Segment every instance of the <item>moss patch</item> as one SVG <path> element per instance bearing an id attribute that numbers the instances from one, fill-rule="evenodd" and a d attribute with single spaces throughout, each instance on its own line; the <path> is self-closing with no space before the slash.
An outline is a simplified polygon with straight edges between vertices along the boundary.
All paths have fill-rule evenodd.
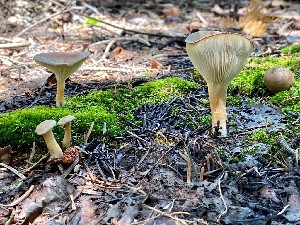
<path id="1" fill-rule="evenodd" d="M 102 134 L 103 123 L 106 122 L 109 136 L 119 135 L 127 128 L 124 124 L 122 118 L 133 120 L 133 109 L 140 105 L 147 103 L 153 104 L 162 102 L 167 100 L 174 96 L 183 95 L 192 90 L 198 87 L 198 84 L 181 79 L 177 77 L 172 77 L 153 82 L 149 82 L 145 84 L 132 89 L 127 89 L 123 88 L 114 90 L 98 91 L 94 91 L 84 96 L 76 96 L 67 99 L 67 105 L 61 108 L 42 106 L 17 110 L 10 113 L 0 115 L 0 142 L 2 146 L 10 144 L 16 149 L 24 151 L 28 151 L 35 140 L 39 147 L 43 142 L 42 138 L 35 134 L 35 129 L 38 124 L 44 120 L 49 119 L 53 119 L 57 121 L 62 117 L 70 114 L 75 116 L 76 120 L 73 124 L 73 135 L 75 139 L 73 144 L 79 144 L 83 136 L 89 129 L 91 122 L 95 123 L 94 128 L 92 133 L 92 137 L 100 138 Z M 53 129 L 57 140 L 61 140 L 64 132 L 62 127 L 58 126 Z"/>
<path id="2" fill-rule="evenodd" d="M 280 50 L 283 54 L 293 54 L 300 53 L 300 44 L 293 44 L 295 45 L 290 45 Z"/>
<path id="3" fill-rule="evenodd" d="M 291 56 L 285 56 L 283 57 L 265 57 L 263 58 L 259 57 L 255 57 L 250 60 L 243 71 L 229 84 L 229 90 L 228 88 L 229 93 L 234 91 L 239 93 L 239 94 L 251 96 L 259 96 L 266 95 L 270 93 L 267 89 L 264 84 L 263 78 L 264 74 L 269 68 L 277 66 L 283 66 L 289 69 L 295 74 L 298 67 L 300 63 L 299 58 Z"/>

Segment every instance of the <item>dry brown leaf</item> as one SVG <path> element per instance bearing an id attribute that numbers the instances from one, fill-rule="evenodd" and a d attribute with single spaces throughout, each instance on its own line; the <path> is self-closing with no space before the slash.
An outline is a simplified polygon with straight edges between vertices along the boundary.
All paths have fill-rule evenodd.
<path id="1" fill-rule="evenodd" d="M 180 15 L 180 10 L 178 6 L 174 6 L 173 4 L 171 5 L 166 5 L 163 10 L 163 14 L 166 16 L 170 16 L 177 17 Z"/>
<path id="2" fill-rule="evenodd" d="M 240 29 L 240 27 L 239 23 L 236 19 L 229 17 L 224 17 L 226 18 L 222 18 L 221 22 L 221 26 L 225 29 Z"/>
<path id="3" fill-rule="evenodd" d="M 119 47 L 117 47 L 110 53 L 110 57 L 116 60 L 117 61 L 123 61 L 128 60 L 132 58 L 133 58 L 134 54 L 133 53 L 129 51 L 124 49 L 124 48 L 117 46 Z"/>
<path id="4" fill-rule="evenodd" d="M 162 69 L 163 67 L 164 66 L 155 59 L 151 59 L 150 62 L 151 69 Z"/>
<path id="5" fill-rule="evenodd" d="M 266 27 L 268 23 L 272 20 L 272 18 L 262 13 L 263 6 L 261 0 L 251 0 L 248 8 L 248 12 L 245 17 L 241 17 L 239 20 L 239 24 L 243 27 L 243 32 L 248 33 L 253 36 L 263 36 L 266 32 Z"/>
<path id="6" fill-rule="evenodd" d="M 240 17 L 238 21 L 232 18 L 228 17 L 222 19 L 221 21 L 221 25 L 222 25 L 224 29 L 237 29 L 242 28 L 242 31 L 249 34 L 253 36 L 261 36 L 265 35 L 266 31 L 266 28 L 268 24 L 272 19 L 271 17 L 266 15 L 262 13 L 263 6 L 261 0 L 251 0 L 247 11 L 248 11 L 246 15 L 242 17 Z"/>

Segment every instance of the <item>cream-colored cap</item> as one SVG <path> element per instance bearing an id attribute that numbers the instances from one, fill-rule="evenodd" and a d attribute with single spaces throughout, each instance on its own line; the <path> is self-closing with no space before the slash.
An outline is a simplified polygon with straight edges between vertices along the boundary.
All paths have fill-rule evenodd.
<path id="1" fill-rule="evenodd" d="M 250 55 L 253 50 L 253 43 L 248 39 L 242 35 L 235 33 L 223 33 L 216 31 L 198 31 L 200 32 L 193 33 L 186 38 L 186 49 L 189 56 L 193 64 L 207 82 L 220 83 L 228 84 L 242 69 L 246 63 L 246 60 Z"/>
<path id="2" fill-rule="evenodd" d="M 56 121 L 54 120 L 46 120 L 42 122 L 38 125 L 37 126 L 35 132 L 39 135 L 43 135 L 49 131 L 55 126 L 56 126 Z"/>
<path id="3" fill-rule="evenodd" d="M 57 52 L 41 53 L 34 56 L 33 59 L 38 63 L 43 66 L 44 66 L 52 72 L 61 79 L 65 80 L 79 68 L 85 60 L 89 57 L 90 53 L 91 52 Z"/>
<path id="4" fill-rule="evenodd" d="M 75 117 L 71 115 L 67 115 L 69 116 L 66 116 L 60 119 L 57 124 L 60 125 L 64 125 L 69 122 L 70 122 L 75 119 Z"/>

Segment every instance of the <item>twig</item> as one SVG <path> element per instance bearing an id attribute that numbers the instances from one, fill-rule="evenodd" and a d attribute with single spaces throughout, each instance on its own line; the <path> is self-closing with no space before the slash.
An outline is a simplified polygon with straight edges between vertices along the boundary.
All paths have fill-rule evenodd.
<path id="1" fill-rule="evenodd" d="M 11 225 L 12 221 L 13 221 L 14 215 L 15 214 L 13 210 L 12 209 L 10 216 L 10 217 L 5 224 L 6 225 Z"/>
<path id="2" fill-rule="evenodd" d="M 113 44 L 118 41 L 136 41 L 141 43 L 149 47 L 151 46 L 151 44 L 145 40 L 141 38 L 131 37 L 124 37 L 122 38 L 114 38 L 110 40 L 109 41 L 109 42 L 105 49 L 104 53 L 99 61 L 96 62 L 97 65 L 99 63 L 106 59 Z"/>
<path id="3" fill-rule="evenodd" d="M 151 36 L 161 37 L 168 38 L 174 38 L 183 39 L 186 37 L 182 36 L 170 35 L 166 34 L 156 33 L 151 33 L 139 31 L 127 29 L 104 21 L 103 20 L 99 20 L 95 18 L 88 16 L 85 15 L 77 12 L 76 14 L 85 18 L 86 18 L 99 22 L 99 24 L 103 24 L 119 29 L 123 30 L 126 33 L 133 33 L 146 35 Z M 94 26 L 101 27 L 100 25 L 92 25 Z"/>
<path id="4" fill-rule="evenodd" d="M 184 152 L 179 151 L 180 156 L 187 162 L 187 183 L 190 184 L 191 182 L 191 181 L 192 165 L 191 160 L 188 154 L 182 153 Z"/>
<path id="5" fill-rule="evenodd" d="M 145 204 L 140 205 L 145 208 L 147 208 L 166 217 L 168 217 L 183 224 L 187 224 L 187 222 L 193 222 L 191 221 L 180 219 L 174 216 L 175 215 L 182 215 L 180 214 L 186 215 L 190 215 L 190 213 L 186 212 L 174 212 L 170 214 L 166 213 L 155 208 L 147 205 Z"/>
<path id="6" fill-rule="evenodd" d="M 22 42 L 18 43 L 12 43 L 0 44 L 0 49 L 9 49 L 22 47 L 26 47 L 30 45 L 30 43 L 28 42 Z"/>
<path id="7" fill-rule="evenodd" d="M 223 212 L 221 212 L 217 218 L 217 221 L 220 222 L 221 217 L 225 215 L 227 213 L 228 209 L 227 205 L 223 196 L 221 188 L 221 179 L 222 179 L 224 175 L 224 171 L 223 173 L 218 179 L 218 188 L 222 202 L 223 202 L 225 209 Z"/>
<path id="8" fill-rule="evenodd" d="M 144 142 L 149 146 L 149 145 L 148 141 L 138 136 L 130 131 L 126 131 L 127 133 L 136 138 Z"/>
<path id="9" fill-rule="evenodd" d="M 0 163 L 0 166 L 4 167 L 8 169 L 19 177 L 23 180 L 27 179 L 26 178 L 23 174 L 19 172 L 15 169 L 10 166 L 7 165 L 3 163 Z"/>
<path id="10" fill-rule="evenodd" d="M 287 205 L 283 207 L 283 208 L 279 213 L 278 211 L 277 216 L 280 215 L 282 215 L 287 209 L 290 205 L 288 203 Z"/>
<path id="11" fill-rule="evenodd" d="M 30 154 L 30 156 L 28 160 L 28 164 L 31 164 L 32 162 L 32 160 L 36 152 L 36 145 L 34 141 L 33 143 L 32 150 Z"/>
<path id="12" fill-rule="evenodd" d="M 9 204 L 3 205 L 1 206 L 8 207 L 12 207 L 18 204 L 24 200 L 24 199 L 28 197 L 33 190 L 35 186 L 33 185 L 31 185 L 29 189 L 21 196 L 17 199 L 11 203 Z"/>
<path id="13" fill-rule="evenodd" d="M 71 8 L 62 10 L 51 15 L 43 19 L 42 19 L 26 28 L 26 29 L 23 30 L 14 37 L 16 37 L 20 36 L 31 29 L 38 25 L 40 25 L 40 24 L 45 22 L 50 19 L 58 15 L 72 10 L 73 8 L 72 6 Z"/>
<path id="14" fill-rule="evenodd" d="M 88 131 L 84 139 L 84 144 L 87 144 L 88 140 L 90 136 L 94 126 L 94 122 L 92 122 Z"/>
<path id="15" fill-rule="evenodd" d="M 205 169 L 204 167 L 201 167 L 200 172 L 200 179 L 199 177 L 200 181 L 201 183 L 204 179 Z"/>
<path id="16" fill-rule="evenodd" d="M 298 163 L 299 159 L 298 151 L 293 149 L 293 147 L 292 149 L 284 138 L 282 134 L 281 134 L 277 137 L 277 141 L 280 146 L 289 153 L 293 155 L 295 159 L 295 166 L 298 167 Z"/>
<path id="17" fill-rule="evenodd" d="M 118 41 L 136 41 L 149 47 L 151 47 L 151 44 L 149 42 L 142 38 L 138 37 L 117 37 L 119 38 L 114 38 L 109 40 L 105 40 L 93 43 L 94 44 L 89 45 L 89 47 L 95 46 L 99 44 L 104 44 L 109 43 L 113 40 Z"/>
<path id="18" fill-rule="evenodd" d="M 47 88 L 49 87 L 45 86 L 45 85 L 44 83 L 42 87 L 41 87 L 37 96 L 33 101 L 28 107 L 31 108 L 39 99 L 43 91 Z"/>
<path id="19" fill-rule="evenodd" d="M 42 163 L 40 162 L 42 162 L 49 157 L 50 154 L 49 153 L 47 154 L 41 158 L 39 158 L 41 159 L 37 161 L 39 162 L 37 162 L 33 165 L 25 170 L 21 171 L 24 173 L 30 172 L 31 170 L 35 168 L 39 165 Z"/>

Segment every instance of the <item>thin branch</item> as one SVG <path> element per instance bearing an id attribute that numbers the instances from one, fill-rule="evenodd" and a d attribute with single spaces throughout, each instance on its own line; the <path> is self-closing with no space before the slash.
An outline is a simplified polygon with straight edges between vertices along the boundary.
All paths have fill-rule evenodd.
<path id="1" fill-rule="evenodd" d="M 71 8 L 62 10 L 53 14 L 52 14 L 49 16 L 43 19 L 42 19 L 26 28 L 26 29 L 23 30 L 14 37 L 16 37 L 20 36 L 26 32 L 39 25 L 45 22 L 54 17 L 63 13 L 71 11 L 73 8 L 72 6 Z"/>
<path id="2" fill-rule="evenodd" d="M 0 44 L 0 49 L 9 49 L 23 47 L 27 47 L 31 44 L 28 42 L 21 42 L 19 43 L 12 43 Z"/>

